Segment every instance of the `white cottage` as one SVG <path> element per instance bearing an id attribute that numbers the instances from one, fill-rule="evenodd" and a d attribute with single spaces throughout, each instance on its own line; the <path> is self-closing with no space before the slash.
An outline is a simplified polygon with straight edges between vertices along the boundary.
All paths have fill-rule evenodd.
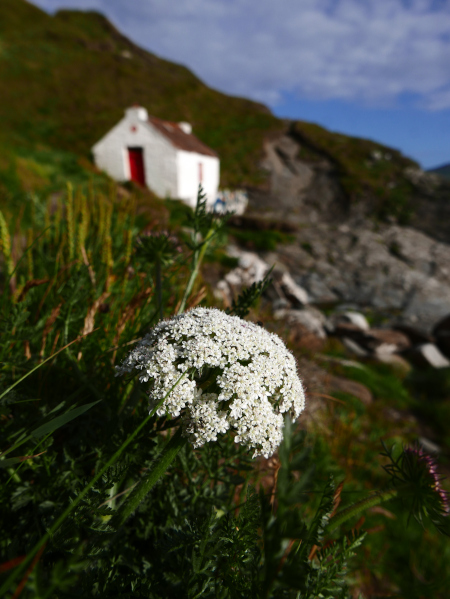
<path id="1" fill-rule="evenodd" d="M 92 148 L 96 165 L 118 181 L 132 180 L 150 189 L 159 196 L 180 199 L 193 206 L 196 202 L 198 187 L 201 182 L 209 204 L 213 206 L 218 196 L 219 177 L 220 165 L 218 155 L 193 135 L 191 125 L 185 122 L 178 123 L 161 120 L 148 114 L 146 108 L 134 106 L 125 111 L 125 117 L 99 141 Z"/>

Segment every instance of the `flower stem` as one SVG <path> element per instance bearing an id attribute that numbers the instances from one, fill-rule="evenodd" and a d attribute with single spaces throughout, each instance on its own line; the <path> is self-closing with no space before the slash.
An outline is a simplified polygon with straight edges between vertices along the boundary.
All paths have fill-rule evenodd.
<path id="1" fill-rule="evenodd" d="M 163 320 L 163 314 L 162 291 L 161 268 L 161 259 L 159 255 L 157 255 L 155 265 L 155 273 L 157 293 L 157 299 L 159 306 L 160 319 Z"/>
<path id="2" fill-rule="evenodd" d="M 216 232 L 213 226 L 206 235 L 204 240 L 199 249 L 195 249 L 192 262 L 191 274 L 186 288 L 179 308 L 176 314 L 181 314 L 185 309 L 186 303 L 192 290 L 195 281 L 198 275 L 199 269 L 208 245 L 211 239 Z"/>
<path id="3" fill-rule="evenodd" d="M 187 439 L 182 437 L 182 431 L 180 427 L 172 438 L 167 443 L 157 461 L 155 466 L 144 480 L 134 490 L 125 503 L 122 510 L 117 514 L 111 522 L 112 526 L 122 526 L 125 522 L 132 514 L 157 482 L 162 477 L 178 454 L 181 449 L 186 445 Z"/>
<path id="4" fill-rule="evenodd" d="M 385 491 L 376 492 L 364 499 L 359 501 L 337 513 L 329 522 L 325 530 L 326 533 L 331 533 L 338 527 L 349 519 L 370 508 L 392 499 L 398 496 L 398 489 L 390 489 Z"/>

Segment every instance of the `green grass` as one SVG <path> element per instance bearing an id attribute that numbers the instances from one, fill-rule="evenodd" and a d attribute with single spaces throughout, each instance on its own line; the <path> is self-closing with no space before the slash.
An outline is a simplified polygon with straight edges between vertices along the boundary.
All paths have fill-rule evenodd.
<path id="1" fill-rule="evenodd" d="M 416 435 L 406 432 L 407 427 L 388 419 L 385 412 L 390 408 L 401 409 L 408 391 L 396 380 L 393 372 L 361 374 L 358 369 L 347 370 L 347 375 L 354 380 L 363 381 L 376 394 L 374 403 L 366 408 L 358 399 L 342 393 L 332 395 L 345 402 L 332 410 L 327 420 L 332 433 L 329 437 L 320 435 L 316 439 L 319 463 L 328 462 L 328 469 L 333 472 L 337 480 L 345 480 L 342 496 L 342 506 L 347 505 L 364 495 L 363 489 L 383 487 L 385 477 L 380 467 L 381 438 L 389 445 L 396 443 L 398 447 L 413 440 Z M 408 520 L 400 501 L 394 500 L 382 506 L 387 512 L 366 512 L 359 526 L 370 532 L 356 560 L 357 566 L 354 576 L 360 589 L 364 589 L 370 597 L 378 595 L 382 588 L 395 596 L 419 599 L 423 597 L 444 597 L 448 584 L 447 561 L 450 554 L 450 543 L 438 533 L 427 532 L 414 520 Z M 357 517 L 348 527 L 357 525 Z"/>
<path id="2" fill-rule="evenodd" d="M 421 426 L 426 426 L 431 438 L 443 448 L 438 460 L 441 470 L 449 467 L 450 441 L 447 424 L 450 417 L 450 399 L 448 384 L 448 370 L 412 371 L 407 375 L 386 364 L 364 361 L 359 368 L 321 360 L 318 364 L 333 375 L 337 375 L 364 384 L 373 393 L 373 402 L 368 406 L 348 393 L 336 392 L 330 394 L 341 403 L 324 398 L 319 411 L 315 412 L 312 430 L 308 428 L 308 437 L 312 447 L 312 461 L 319 464 L 316 474 L 319 478 L 326 472 L 332 473 L 337 482 L 344 481 L 341 508 L 368 494 L 368 489 L 381 488 L 386 484 L 386 475 L 380 466 L 385 462 L 380 456 L 383 440 L 389 447 L 396 444 L 397 450 L 412 443 L 423 434 Z M 413 519 L 408 518 L 399 499 L 382 505 L 387 511 L 368 511 L 358 523 L 359 516 L 348 522 L 347 530 L 356 525 L 370 532 L 355 560 L 357 567 L 352 573 L 355 587 L 365 597 L 393 596 L 417 599 L 446 596 L 449 582 L 447 564 L 450 554 L 450 540 L 431 530 L 426 531 Z M 324 352 L 342 360 L 354 359 L 336 340 L 328 340 Z M 314 360 L 314 354 L 292 346 L 295 355 Z M 412 420 L 412 416 L 418 417 L 418 423 Z M 393 418 L 392 411 L 399 416 Z"/>
<path id="3" fill-rule="evenodd" d="M 46 147 L 21 146 L 16 148 L 12 151 L 10 147 L 0 146 L 2 157 L 0 164 L 0 207 L 7 210 L 20 203 L 29 195 L 48 195 L 59 192 L 65 188 L 66 181 L 70 180 L 75 186 L 101 185 L 108 187 L 108 178 L 95 170 L 89 162 L 70 152 Z"/>
<path id="4" fill-rule="evenodd" d="M 266 230 L 244 229 L 233 227 L 229 227 L 230 234 L 242 245 L 252 250 L 265 251 L 274 251 L 278 244 L 283 244 L 291 243 L 295 240 L 295 236 L 275 230 Z"/>

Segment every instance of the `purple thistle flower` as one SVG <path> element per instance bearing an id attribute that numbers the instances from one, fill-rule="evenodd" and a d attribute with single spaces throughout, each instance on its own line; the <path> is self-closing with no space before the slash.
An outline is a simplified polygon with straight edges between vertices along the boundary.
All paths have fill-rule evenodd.
<path id="1" fill-rule="evenodd" d="M 449 494 L 443 488 L 441 483 L 443 478 L 438 474 L 435 459 L 429 455 L 417 443 L 409 447 L 406 447 L 396 459 L 393 455 L 393 447 L 389 450 L 384 446 L 385 452 L 381 454 L 389 458 L 391 463 L 383 467 L 391 477 L 391 485 L 397 489 L 399 497 L 409 510 L 411 515 L 422 524 L 424 516 L 429 518 L 440 532 L 450 536 L 447 517 L 450 513 Z"/>
<path id="2" fill-rule="evenodd" d="M 430 486 L 439 497 L 441 504 L 441 511 L 447 516 L 450 512 L 449 494 L 442 488 L 441 482 L 443 477 L 438 475 L 435 459 L 424 451 L 417 443 L 414 446 L 404 449 L 404 459 L 412 462 L 414 461 L 417 468 L 422 468 L 423 470 L 422 474 L 424 479 L 428 478 Z"/>

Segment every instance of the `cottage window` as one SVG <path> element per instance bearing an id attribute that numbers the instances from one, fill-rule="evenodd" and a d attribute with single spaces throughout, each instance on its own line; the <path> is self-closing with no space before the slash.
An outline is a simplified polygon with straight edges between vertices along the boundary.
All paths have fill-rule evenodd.
<path id="1" fill-rule="evenodd" d="M 199 183 L 202 183 L 203 181 L 203 165 L 200 161 L 198 164 L 198 177 Z"/>

